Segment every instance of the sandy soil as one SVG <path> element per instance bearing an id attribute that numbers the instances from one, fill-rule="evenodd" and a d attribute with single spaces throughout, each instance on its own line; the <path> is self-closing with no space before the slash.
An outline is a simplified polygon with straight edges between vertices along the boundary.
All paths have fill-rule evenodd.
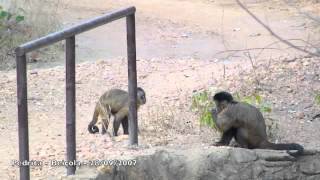
<path id="1" fill-rule="evenodd" d="M 89 134 L 86 129 L 91 117 L 95 102 L 104 91 L 110 88 L 118 88 L 127 89 L 127 69 L 125 57 L 125 30 L 124 21 L 115 22 L 110 26 L 99 28 L 77 37 L 77 113 L 77 155 L 79 160 L 97 159 L 128 156 L 141 153 L 147 153 L 160 146 L 167 146 L 179 148 L 211 144 L 218 134 L 207 128 L 200 128 L 197 116 L 190 109 L 190 97 L 194 91 L 211 88 L 222 89 L 247 94 L 256 91 L 272 103 L 273 112 L 271 113 L 280 123 L 280 137 L 283 142 L 295 141 L 309 148 L 320 148 L 319 134 L 317 130 L 320 126 L 319 120 L 310 121 L 310 117 L 320 110 L 313 100 L 315 90 L 320 90 L 319 58 L 300 57 L 300 53 L 278 43 L 271 47 L 276 49 L 265 50 L 253 60 L 255 69 L 241 51 L 231 51 L 240 49 L 263 48 L 276 40 L 263 29 L 232 1 L 221 2 L 200 0 L 180 0 L 162 1 L 158 0 L 124 1 L 97 0 L 93 2 L 88 0 L 76 1 L 70 0 L 61 6 L 61 14 L 65 26 L 105 13 L 109 10 L 129 5 L 136 5 L 137 12 L 138 84 L 147 91 L 147 104 L 139 109 L 139 122 L 141 130 L 139 150 L 127 148 L 127 137 L 122 135 L 112 141 L 108 136 L 94 135 Z M 53 64 L 40 61 L 36 64 L 30 64 L 28 75 L 29 121 L 30 135 L 30 159 L 47 161 L 51 159 L 63 160 L 65 156 L 65 96 L 64 67 L 61 59 Z M 12 168 L 9 164 L 12 159 L 18 159 L 16 111 L 16 83 L 15 70 L 0 72 L 0 140 L 2 144 L 0 151 L 0 178 L 5 179 L 17 179 L 18 167 Z M 247 5 L 281 35 L 288 39 L 308 39 L 315 31 L 308 20 L 298 14 L 297 10 L 291 6 L 284 6 L 280 3 L 251 3 Z M 50 175 L 58 176 L 66 172 L 63 167 L 32 167 L 32 179 L 48 179 Z M 247 50 L 254 56 L 261 52 L 256 50 Z M 319 40 L 319 36 L 314 36 L 310 42 Z"/>

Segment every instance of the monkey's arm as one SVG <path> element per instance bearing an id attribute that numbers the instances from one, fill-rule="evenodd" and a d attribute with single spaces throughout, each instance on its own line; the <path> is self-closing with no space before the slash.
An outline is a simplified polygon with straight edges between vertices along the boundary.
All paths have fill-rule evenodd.
<path id="1" fill-rule="evenodd" d="M 233 137 L 235 137 L 236 133 L 237 133 L 237 129 L 235 128 L 231 128 L 225 132 L 224 131 L 220 140 L 213 145 L 218 146 L 225 146 L 229 145 L 229 144 Z"/>
<path id="2" fill-rule="evenodd" d="M 123 129 L 123 134 L 129 134 L 128 125 L 128 117 L 126 116 L 121 122 Z"/>
<path id="3" fill-rule="evenodd" d="M 235 122 L 234 118 L 233 118 L 227 115 L 231 112 L 229 112 L 225 110 L 220 111 L 222 112 L 217 113 L 217 110 L 212 110 L 212 114 L 213 118 L 215 118 L 216 125 L 218 128 L 222 133 L 222 135 L 220 141 L 216 142 L 216 146 L 226 145 L 230 145 L 229 144 L 233 137 L 235 137 L 237 132 L 237 128 L 235 126 L 234 128 Z"/>
<path id="4" fill-rule="evenodd" d="M 218 114 L 216 120 L 216 125 L 219 129 L 221 131 L 225 133 L 226 132 L 232 128 L 238 128 L 234 126 L 237 124 L 236 123 L 236 121 L 233 117 L 229 116 L 228 115 L 229 112 L 228 112 L 224 110 L 219 113 Z"/>

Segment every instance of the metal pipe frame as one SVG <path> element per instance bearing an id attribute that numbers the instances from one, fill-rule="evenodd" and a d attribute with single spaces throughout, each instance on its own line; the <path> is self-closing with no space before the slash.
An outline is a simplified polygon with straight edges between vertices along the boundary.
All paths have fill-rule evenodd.
<path id="1" fill-rule="evenodd" d="M 138 144 L 138 140 L 137 105 L 137 82 L 136 59 L 136 47 L 135 24 L 135 7 L 129 7 L 127 8 L 121 9 L 87 21 L 63 30 L 56 32 L 35 40 L 26 43 L 19 46 L 15 49 L 16 54 L 17 74 L 17 98 L 18 120 L 19 153 L 19 158 L 20 162 L 29 161 L 29 145 L 28 122 L 27 82 L 27 71 L 26 54 L 32 51 L 52 44 L 62 40 L 66 40 L 66 143 L 67 161 L 76 161 L 76 110 L 75 101 L 76 103 L 75 79 L 75 35 L 82 33 L 89 30 L 108 23 L 121 18 L 126 17 L 127 37 L 128 75 L 129 107 L 129 142 L 131 145 Z M 30 180 L 30 166 L 20 166 L 20 180 Z M 67 166 L 67 175 L 75 174 L 76 168 L 75 166 Z"/>

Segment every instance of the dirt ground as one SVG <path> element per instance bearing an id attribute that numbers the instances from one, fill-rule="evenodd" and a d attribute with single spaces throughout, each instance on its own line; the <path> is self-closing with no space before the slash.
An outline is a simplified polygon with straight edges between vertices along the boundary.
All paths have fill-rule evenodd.
<path id="1" fill-rule="evenodd" d="M 140 130 L 138 149 L 128 149 L 127 136 L 122 135 L 112 140 L 109 136 L 92 135 L 87 132 L 87 126 L 92 117 L 95 102 L 104 91 L 110 88 L 118 88 L 127 89 L 127 74 L 125 36 L 125 21 L 121 20 L 81 35 L 77 37 L 77 67 L 76 71 L 77 95 L 76 117 L 77 121 L 77 159 L 83 160 L 121 157 L 147 153 L 160 146 L 179 148 L 210 145 L 219 135 L 211 129 L 199 126 L 198 116 L 190 110 L 192 92 L 204 89 L 226 90 L 246 94 L 257 92 L 272 104 L 271 116 L 278 120 L 280 125 L 279 135 L 282 142 L 297 142 L 308 148 L 320 148 L 319 132 L 320 124 L 319 118 L 312 121 L 311 117 L 320 111 L 314 100 L 314 93 L 320 90 L 319 59 L 298 52 L 280 43 L 250 17 L 233 1 L 185 0 L 143 0 L 135 1 L 125 0 L 113 1 L 109 0 L 79 1 L 70 0 L 61 3 L 60 15 L 65 27 L 121 7 L 132 5 L 136 6 L 138 73 L 138 85 L 144 88 L 147 94 L 147 104 L 141 107 L 138 114 Z M 61 160 L 65 159 L 65 73 L 63 59 L 58 59 L 54 62 L 48 62 L 44 59 L 29 65 L 28 78 L 29 126 L 30 140 L 30 159 L 48 161 L 54 159 Z M 296 45 L 305 46 L 301 39 L 307 40 L 312 44 L 319 43 L 319 31 L 310 20 L 300 12 L 318 12 L 320 6 L 306 3 L 298 7 L 276 1 L 267 3 L 255 1 L 247 1 L 247 6 L 276 32 L 286 39 L 291 39 Z M 12 159 L 18 159 L 16 92 L 16 81 L 15 70 L 0 71 L 0 140 L 2 144 L 0 151 L 0 179 L 18 179 L 18 167 L 10 165 Z M 43 166 L 45 167 L 32 167 L 32 179 L 53 179 L 66 172 L 64 167 Z M 252 62 L 245 56 L 245 52 L 254 57 Z"/>

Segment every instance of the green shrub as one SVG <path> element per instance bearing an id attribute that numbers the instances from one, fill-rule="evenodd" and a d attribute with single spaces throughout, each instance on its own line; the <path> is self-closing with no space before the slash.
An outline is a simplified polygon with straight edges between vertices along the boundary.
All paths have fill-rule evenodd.
<path id="1" fill-rule="evenodd" d="M 22 0 L 5 0 L 1 1 L 0 8 L 0 70 L 9 69 L 13 68 L 15 66 L 14 55 L 14 48 L 23 43 L 40 37 L 46 35 L 51 32 L 53 32 L 61 28 L 61 24 L 57 9 L 59 8 L 60 1 L 53 1 L 31 0 L 26 1 Z M 59 43 L 53 46 L 49 46 L 48 48 L 41 49 L 36 52 L 39 59 L 47 61 L 53 59 L 59 52 Z"/>
<path id="2" fill-rule="evenodd" d="M 270 104 L 264 101 L 262 97 L 258 94 L 255 94 L 257 93 L 247 96 L 240 96 L 240 94 L 239 93 L 235 93 L 234 97 L 237 101 L 245 103 L 252 105 L 256 107 L 262 112 L 266 112 L 268 113 L 272 111 L 271 106 Z"/>
<path id="3" fill-rule="evenodd" d="M 202 90 L 204 91 L 196 92 L 192 95 L 192 103 L 191 108 L 193 112 L 195 112 L 200 115 L 200 125 L 204 125 L 208 126 L 217 130 L 215 123 L 211 114 L 211 109 L 214 108 L 214 104 L 212 100 L 212 94 L 207 90 Z"/>
<path id="4" fill-rule="evenodd" d="M 16 14 L 3 9 L 2 5 L 1 7 L 0 5 L 0 24 L 1 28 L 5 27 L 6 23 L 13 19 L 14 23 L 18 23 L 24 20 L 24 16 L 20 14 Z M 23 11 L 23 9 L 19 9 L 22 11 Z"/>
<path id="5" fill-rule="evenodd" d="M 22 16 L 23 9 L 19 9 L 20 13 L 13 12 L 9 12 L 8 10 L 3 9 L 2 5 L 1 7 L 0 5 L 0 45 L 2 49 L 6 45 L 9 49 L 13 47 L 12 46 L 10 42 L 12 42 L 14 38 L 13 34 L 16 30 L 17 32 L 17 27 L 20 22 L 24 21 L 25 18 L 23 14 Z"/>

